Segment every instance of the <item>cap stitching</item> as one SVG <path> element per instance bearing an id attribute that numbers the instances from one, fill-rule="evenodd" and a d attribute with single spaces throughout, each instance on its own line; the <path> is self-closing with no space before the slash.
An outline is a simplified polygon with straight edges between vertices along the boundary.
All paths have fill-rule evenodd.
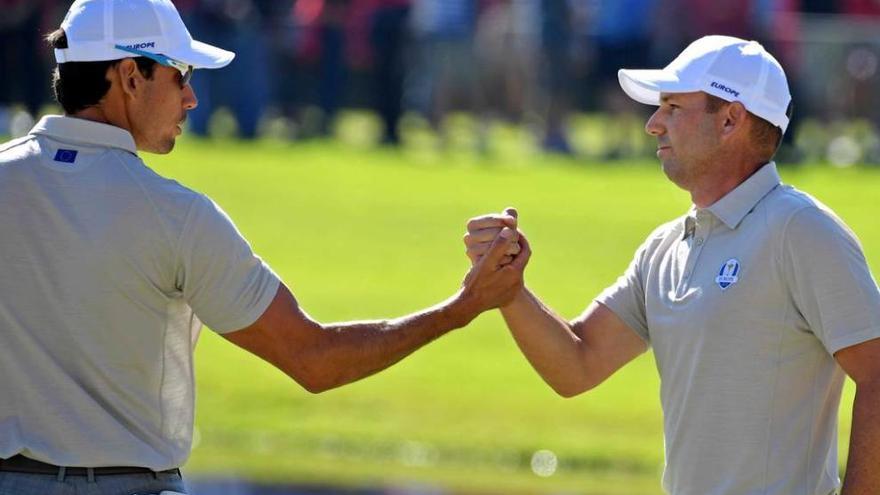
<path id="1" fill-rule="evenodd" d="M 702 86 L 706 88 L 711 88 L 710 83 L 709 70 L 714 64 L 716 60 L 720 55 L 723 50 L 716 50 L 714 54 L 710 54 L 711 58 L 708 62 L 703 70 L 701 75 L 699 79 L 699 86 Z"/>

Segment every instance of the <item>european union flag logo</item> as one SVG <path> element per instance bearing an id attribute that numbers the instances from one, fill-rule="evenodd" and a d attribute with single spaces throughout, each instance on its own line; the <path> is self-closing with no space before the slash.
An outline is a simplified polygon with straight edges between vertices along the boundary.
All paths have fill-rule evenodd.
<path id="1" fill-rule="evenodd" d="M 62 149 L 58 149 L 54 158 L 55 161 L 66 163 L 74 163 L 76 159 L 78 151 L 74 150 Z"/>

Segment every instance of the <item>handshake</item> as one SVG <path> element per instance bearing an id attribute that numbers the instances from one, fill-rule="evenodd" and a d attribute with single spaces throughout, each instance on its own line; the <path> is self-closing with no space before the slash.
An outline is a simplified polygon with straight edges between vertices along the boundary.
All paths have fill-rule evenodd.
<path id="1" fill-rule="evenodd" d="M 470 321 L 483 311 L 504 306 L 512 301 L 524 291 L 523 273 L 531 254 L 527 239 L 517 227 L 517 211 L 512 208 L 506 208 L 502 214 L 489 214 L 470 219 L 467 224 L 467 232 L 463 238 L 472 266 L 462 284 L 462 289 L 456 297 L 465 309 L 466 320 Z"/>

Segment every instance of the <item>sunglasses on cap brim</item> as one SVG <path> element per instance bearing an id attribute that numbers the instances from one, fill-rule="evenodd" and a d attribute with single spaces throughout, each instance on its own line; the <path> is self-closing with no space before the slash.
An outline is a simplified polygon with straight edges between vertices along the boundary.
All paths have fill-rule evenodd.
<path id="1" fill-rule="evenodd" d="M 134 48 L 127 47 L 119 45 L 115 45 L 115 48 L 133 54 L 151 59 L 164 66 L 171 67 L 177 70 L 181 73 L 181 87 L 185 87 L 190 81 L 194 70 L 193 66 L 179 61 L 163 55 L 144 51 Z"/>

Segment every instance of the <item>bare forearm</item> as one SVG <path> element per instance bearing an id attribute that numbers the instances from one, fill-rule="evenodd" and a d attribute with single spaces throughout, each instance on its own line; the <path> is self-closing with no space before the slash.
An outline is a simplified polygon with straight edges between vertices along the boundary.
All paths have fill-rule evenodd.
<path id="1" fill-rule="evenodd" d="M 880 430 L 880 382 L 858 385 L 853 406 L 852 429 L 847 467 L 842 495 L 874 495 L 880 493 Z"/>
<path id="2" fill-rule="evenodd" d="M 576 336 L 567 322 L 541 303 L 529 290 L 524 288 L 512 303 L 501 308 L 502 314 L 519 348 L 540 376 L 559 394 L 565 396 L 575 395 L 590 387 L 583 366 L 583 342 Z"/>
<path id="3" fill-rule="evenodd" d="M 481 312 L 509 303 L 522 283 L 522 269 L 528 258 L 527 254 L 506 265 L 501 263 L 516 233 L 507 228 L 493 242 L 488 254 L 467 273 L 461 287 L 456 294 L 439 304 L 416 313 L 390 320 L 339 323 L 322 325 L 308 316 L 285 285 L 281 285 L 269 306 L 257 320 L 248 327 L 223 335 L 230 341 L 273 364 L 311 392 L 321 392 L 362 378 L 387 368 L 434 339 L 452 330 L 466 325 Z"/>
<path id="4" fill-rule="evenodd" d="M 304 352 L 297 361 L 301 363 L 320 363 L 320 373 L 310 373 L 313 382 L 308 388 L 314 392 L 334 388 L 374 374 L 396 363 L 419 348 L 450 331 L 464 326 L 472 320 L 476 313 L 467 307 L 467 302 L 463 302 L 454 297 L 427 309 L 395 319 L 370 321 L 360 321 L 326 324 L 321 326 L 325 338 L 321 339 L 321 343 Z"/>

